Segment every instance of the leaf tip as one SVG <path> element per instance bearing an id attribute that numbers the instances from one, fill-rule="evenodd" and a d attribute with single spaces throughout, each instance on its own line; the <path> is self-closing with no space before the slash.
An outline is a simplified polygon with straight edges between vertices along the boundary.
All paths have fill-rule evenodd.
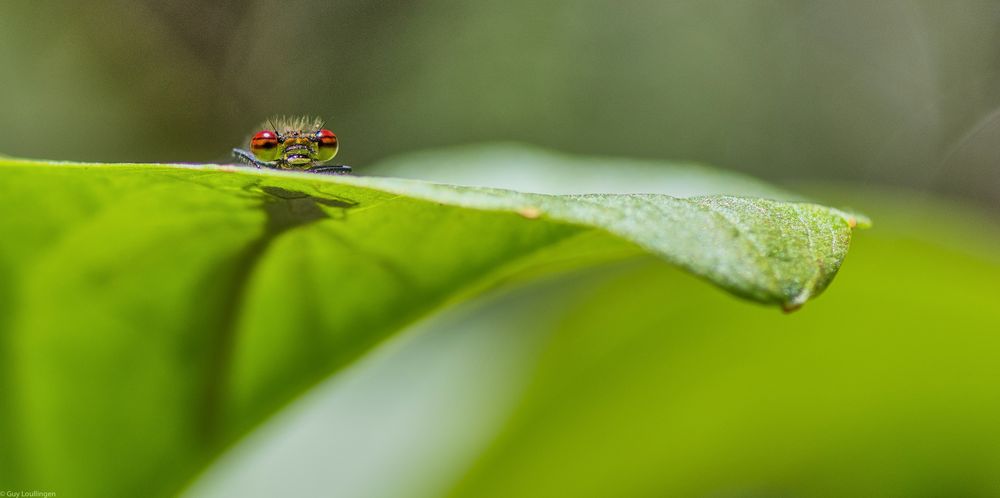
<path id="1" fill-rule="evenodd" d="M 787 314 L 793 313 L 798 310 L 802 307 L 804 303 L 798 302 L 787 302 L 782 305 L 782 311 Z"/>
<path id="2" fill-rule="evenodd" d="M 808 288 L 801 291 L 801 292 L 790 299 L 782 303 L 782 310 L 787 314 L 799 310 L 813 295 L 812 291 Z"/>

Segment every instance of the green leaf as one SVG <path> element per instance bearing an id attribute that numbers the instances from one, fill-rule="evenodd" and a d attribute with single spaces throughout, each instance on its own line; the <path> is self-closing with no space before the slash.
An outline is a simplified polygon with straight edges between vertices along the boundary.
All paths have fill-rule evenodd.
<path id="1" fill-rule="evenodd" d="M 836 496 L 994 496 L 1000 432 L 995 429 L 1000 410 L 995 381 L 1000 375 L 1000 309 L 996 305 L 1000 275 L 1000 225 L 992 217 L 915 195 L 905 198 L 878 191 L 862 200 L 879 220 L 879 229 L 861 239 L 835 292 L 802 313 L 780 318 L 741 303 L 726 303 L 672 269 L 646 260 L 596 277 L 608 280 L 594 292 L 580 293 L 568 304 L 552 303 L 563 316 L 555 327 L 541 327 L 528 332 L 546 334 L 542 350 L 532 356 L 533 376 L 498 432 L 451 483 L 454 497 L 747 496 L 831 497 Z M 516 328 L 519 312 L 534 312 L 524 305 L 503 308 Z M 661 306 L 656 291 L 669 288 L 671 305 Z M 617 308 L 628 320 L 600 311 L 605 307 Z"/>
<path id="2" fill-rule="evenodd" d="M 723 195 L 678 198 L 659 194 L 601 194 L 547 195 L 372 177 L 330 177 L 208 165 L 105 165 L 2 160 L 0 166 L 0 316 L 2 372 L 0 386 L 13 402 L 0 417 L 0 436 L 9 450 L 0 462 L 0 482 L 83 495 L 162 495 L 174 492 L 225 448 L 318 380 L 343 368 L 414 320 L 438 308 L 502 283 L 651 253 L 738 295 L 791 309 L 825 289 L 846 255 L 854 216 L 815 204 Z"/>
<path id="3" fill-rule="evenodd" d="M 995 306 L 1000 275 L 1000 225 L 991 216 L 912 194 L 908 199 L 882 190 L 860 194 L 856 188 L 825 195 L 863 205 L 879 220 L 879 229 L 860 237 L 832 293 L 790 316 L 726 296 L 686 274 L 651 257 L 595 268 L 488 294 L 434 316 L 308 394 L 230 451 L 190 491 L 198 497 L 321 493 L 327 496 L 375 497 L 506 496 L 528 497 L 693 496 L 993 496 L 1000 437 L 995 427 L 1000 411 L 995 379 L 1000 375 L 1000 307 Z"/>

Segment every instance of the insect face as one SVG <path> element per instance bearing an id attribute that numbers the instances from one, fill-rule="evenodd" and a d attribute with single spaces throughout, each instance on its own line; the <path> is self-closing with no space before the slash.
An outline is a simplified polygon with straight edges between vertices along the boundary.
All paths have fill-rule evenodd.
<path id="1" fill-rule="evenodd" d="M 316 162 L 317 148 L 310 138 L 294 131 L 291 135 L 280 137 L 279 141 L 280 155 L 284 163 L 294 168 L 306 167 Z"/>
<path id="2" fill-rule="evenodd" d="M 260 161 L 271 162 L 278 160 L 282 163 L 294 168 L 302 167 L 331 160 L 336 154 L 338 150 L 338 143 L 336 135 L 328 129 L 323 129 L 313 132 L 292 131 L 282 135 L 272 130 L 261 130 L 253 136 L 250 144 L 253 155 Z"/>
<path id="3" fill-rule="evenodd" d="M 351 167 L 346 165 L 323 165 L 335 157 L 339 148 L 338 138 L 333 132 L 325 128 L 322 119 L 302 118 L 277 118 L 267 121 L 250 139 L 250 151 L 239 149 L 233 149 L 234 157 L 240 161 L 261 168 L 301 170 L 329 174 L 346 174 L 351 172 Z"/>

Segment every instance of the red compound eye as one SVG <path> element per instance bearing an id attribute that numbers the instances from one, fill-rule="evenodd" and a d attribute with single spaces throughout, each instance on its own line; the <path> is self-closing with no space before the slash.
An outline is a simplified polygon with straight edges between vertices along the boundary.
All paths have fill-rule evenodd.
<path id="1" fill-rule="evenodd" d="M 317 160 L 320 162 L 330 161 L 338 152 L 338 141 L 336 136 L 331 130 L 323 129 L 316 132 L 315 137 L 318 147 Z"/>
<path id="2" fill-rule="evenodd" d="M 264 130 L 257 133 L 251 138 L 250 145 L 251 151 L 258 160 L 269 162 L 276 159 L 278 151 L 278 138 L 275 132 L 268 130 Z"/>

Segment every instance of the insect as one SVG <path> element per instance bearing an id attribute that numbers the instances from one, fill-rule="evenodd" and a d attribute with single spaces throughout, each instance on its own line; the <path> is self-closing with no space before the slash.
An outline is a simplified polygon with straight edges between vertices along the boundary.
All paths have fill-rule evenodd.
<path id="1" fill-rule="evenodd" d="M 322 165 L 335 157 L 339 147 L 337 137 L 333 132 L 325 128 L 323 120 L 304 117 L 296 118 L 276 118 L 263 124 L 260 131 L 256 132 L 249 140 L 249 151 L 235 147 L 232 152 L 236 159 L 246 164 L 261 168 L 292 170 L 332 174 L 349 174 L 353 169 L 346 165 Z"/>

